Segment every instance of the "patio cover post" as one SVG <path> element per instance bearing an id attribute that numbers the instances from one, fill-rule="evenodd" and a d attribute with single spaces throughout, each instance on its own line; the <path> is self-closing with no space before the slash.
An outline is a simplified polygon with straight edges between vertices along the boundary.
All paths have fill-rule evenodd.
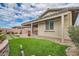
<path id="1" fill-rule="evenodd" d="M 31 35 L 32 37 L 32 32 L 33 24 L 31 22 Z"/>
<path id="2" fill-rule="evenodd" d="M 64 15 L 62 13 L 61 20 L 61 33 L 62 39 L 61 41 L 63 44 L 64 40 Z"/>
<path id="3" fill-rule="evenodd" d="M 23 29 L 21 24 L 21 33 L 19 34 L 22 34 L 22 29 Z"/>

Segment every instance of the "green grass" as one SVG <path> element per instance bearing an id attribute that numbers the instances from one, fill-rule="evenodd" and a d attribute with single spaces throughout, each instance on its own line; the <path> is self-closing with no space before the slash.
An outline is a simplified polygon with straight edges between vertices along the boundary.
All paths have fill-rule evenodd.
<path id="1" fill-rule="evenodd" d="M 10 56 L 20 56 L 21 54 L 20 55 L 20 50 L 19 45 L 22 44 L 23 46 L 24 52 L 26 56 L 34 55 L 39 56 L 45 56 L 49 55 L 56 56 L 62 56 L 66 55 L 65 48 L 66 50 L 67 46 L 61 45 L 50 41 L 41 39 L 29 38 L 17 38 L 14 40 L 9 40 L 10 54 L 9 52 Z"/>

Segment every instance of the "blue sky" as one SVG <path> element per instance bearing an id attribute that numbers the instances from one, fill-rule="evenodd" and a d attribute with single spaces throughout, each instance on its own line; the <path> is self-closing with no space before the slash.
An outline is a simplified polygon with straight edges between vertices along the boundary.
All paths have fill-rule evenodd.
<path id="1" fill-rule="evenodd" d="M 19 24 L 19 27 L 22 23 L 27 22 L 33 20 L 34 20 L 38 17 L 48 8 L 61 8 L 66 7 L 64 8 L 68 7 L 79 6 L 79 4 L 71 3 L 72 4 L 66 3 L 53 3 L 51 4 L 52 3 L 48 4 L 44 3 L 46 4 L 40 3 L 36 4 L 32 3 L 8 3 L 10 4 L 6 3 L 0 3 L 0 27 L 3 28 L 10 28 L 14 26 L 18 26 Z"/>

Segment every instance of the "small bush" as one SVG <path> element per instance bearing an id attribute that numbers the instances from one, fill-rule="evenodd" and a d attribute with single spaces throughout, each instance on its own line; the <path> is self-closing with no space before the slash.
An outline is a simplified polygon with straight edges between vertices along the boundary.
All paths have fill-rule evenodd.
<path id="1" fill-rule="evenodd" d="M 7 37 L 5 35 L 0 35 L 0 40 L 3 40 Z"/>
<path id="2" fill-rule="evenodd" d="M 70 37 L 77 47 L 79 47 L 79 26 L 74 26 L 76 27 L 73 26 L 71 27 L 70 27 L 68 32 Z"/>
<path id="3" fill-rule="evenodd" d="M 18 34 L 18 32 L 15 32 L 15 34 Z"/>

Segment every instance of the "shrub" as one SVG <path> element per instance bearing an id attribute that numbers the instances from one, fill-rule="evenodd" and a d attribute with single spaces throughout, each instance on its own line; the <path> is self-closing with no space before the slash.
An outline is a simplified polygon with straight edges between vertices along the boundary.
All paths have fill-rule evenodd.
<path id="1" fill-rule="evenodd" d="M 15 34 L 18 34 L 18 32 L 15 32 Z"/>
<path id="2" fill-rule="evenodd" d="M 14 34 L 14 32 L 10 32 L 13 34 Z"/>
<path id="3" fill-rule="evenodd" d="M 73 26 L 71 27 L 70 27 L 68 32 L 70 37 L 77 47 L 79 47 L 79 26 L 74 26 L 76 27 Z"/>
<path id="4" fill-rule="evenodd" d="M 5 35 L 0 35 L 0 40 L 3 40 L 7 37 Z"/>

